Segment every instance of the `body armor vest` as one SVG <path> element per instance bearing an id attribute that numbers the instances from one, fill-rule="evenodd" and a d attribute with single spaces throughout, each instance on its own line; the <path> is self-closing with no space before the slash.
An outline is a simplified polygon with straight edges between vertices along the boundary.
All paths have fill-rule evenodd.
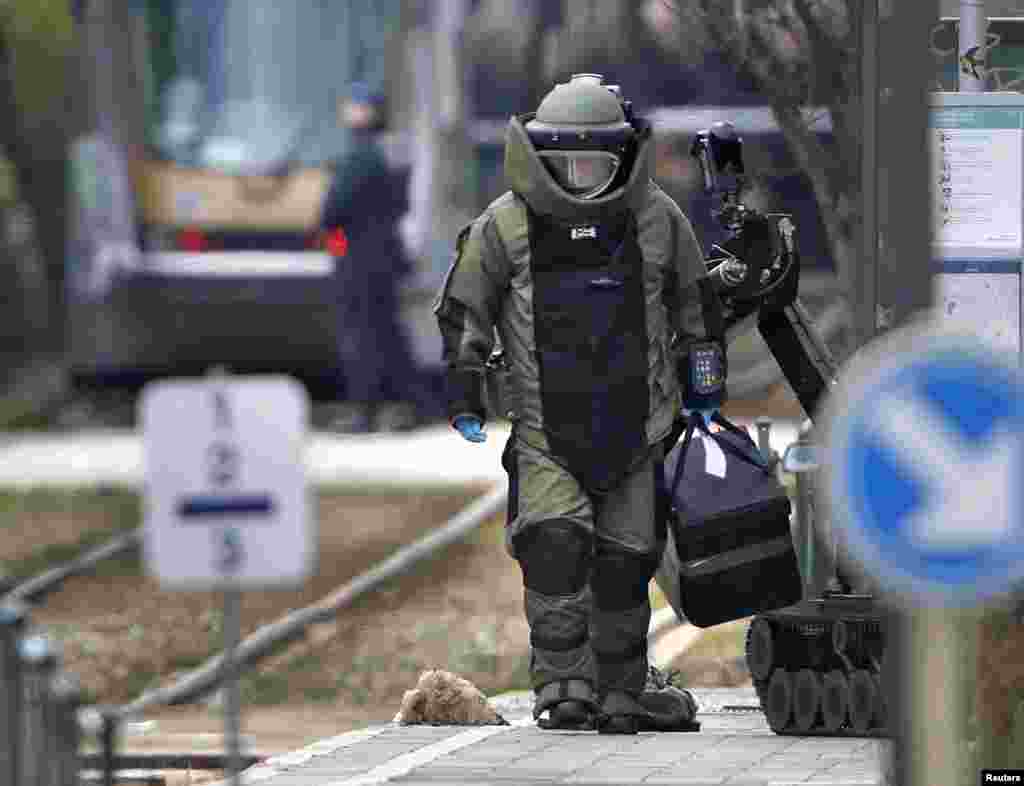
<path id="1" fill-rule="evenodd" d="M 603 490 L 613 486 L 647 447 L 645 427 L 649 404 L 648 375 L 648 351 L 642 257 L 636 236 L 636 222 L 631 212 L 614 222 L 579 225 L 529 213 L 530 262 L 533 285 L 534 334 L 540 377 L 540 389 L 545 433 L 553 453 L 563 459 L 585 489 Z"/>

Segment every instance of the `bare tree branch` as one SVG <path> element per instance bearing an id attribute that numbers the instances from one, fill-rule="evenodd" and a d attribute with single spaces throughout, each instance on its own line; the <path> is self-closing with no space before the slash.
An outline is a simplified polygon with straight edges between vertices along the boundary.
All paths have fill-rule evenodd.
<path id="1" fill-rule="evenodd" d="M 696 18 L 709 47 L 718 51 L 743 79 L 755 85 L 771 108 L 795 163 L 809 180 L 826 232 L 830 252 L 841 278 L 850 265 L 855 264 L 859 222 L 860 145 L 857 132 L 860 107 L 855 10 L 850 0 L 671 0 L 679 14 L 687 13 L 691 26 Z M 821 112 L 828 113 L 835 142 L 827 144 L 814 129 Z"/>

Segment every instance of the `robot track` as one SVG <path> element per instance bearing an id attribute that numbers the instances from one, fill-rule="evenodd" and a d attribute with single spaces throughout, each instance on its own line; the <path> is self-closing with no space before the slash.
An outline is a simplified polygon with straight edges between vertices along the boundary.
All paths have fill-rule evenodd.
<path id="1" fill-rule="evenodd" d="M 881 678 L 884 661 L 885 637 L 882 615 L 870 595 L 832 595 L 825 598 L 806 600 L 792 606 L 756 616 L 747 631 L 746 660 L 768 724 L 776 734 L 797 736 L 888 737 L 886 703 Z"/>

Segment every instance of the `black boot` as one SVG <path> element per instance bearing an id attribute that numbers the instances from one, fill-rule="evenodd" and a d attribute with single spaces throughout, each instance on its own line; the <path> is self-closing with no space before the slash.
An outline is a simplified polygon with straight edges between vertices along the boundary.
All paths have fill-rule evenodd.
<path id="1" fill-rule="evenodd" d="M 647 680 L 644 691 L 638 698 L 638 702 L 648 712 L 648 717 L 641 722 L 641 731 L 700 731 L 700 723 L 696 722 L 697 704 L 692 694 L 671 684 L 671 677 L 666 677 L 660 670 L 653 666 L 649 666 Z"/>
<path id="2" fill-rule="evenodd" d="M 602 734 L 637 734 L 649 714 L 635 697 L 622 691 L 608 691 L 601 703 L 600 712 L 596 719 L 597 731 Z"/>
<path id="3" fill-rule="evenodd" d="M 545 685 L 537 693 L 534 710 L 534 716 L 540 728 L 551 730 L 590 730 L 594 729 L 593 720 L 597 710 L 597 706 L 590 684 L 582 680 L 563 680 Z M 547 718 L 540 717 L 545 710 L 549 713 Z"/>
<path id="4" fill-rule="evenodd" d="M 549 716 L 547 720 L 542 719 L 538 722 L 541 728 L 552 729 L 579 730 L 593 730 L 593 713 L 589 706 L 579 701 L 569 700 L 560 703 L 549 709 Z"/>

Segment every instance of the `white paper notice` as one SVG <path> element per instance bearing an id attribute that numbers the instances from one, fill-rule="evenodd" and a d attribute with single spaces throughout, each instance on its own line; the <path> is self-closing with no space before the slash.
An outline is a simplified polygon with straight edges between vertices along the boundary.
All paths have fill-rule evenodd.
<path id="1" fill-rule="evenodd" d="M 1021 357 L 1021 296 L 1020 275 L 1001 272 L 952 272 L 948 270 L 936 276 L 936 305 L 941 307 L 941 318 L 944 324 L 976 335 L 992 344 L 995 349 L 1009 352 L 1014 357 Z M 1020 262 L 988 263 L 987 267 L 993 268 L 997 265 L 1019 269 Z M 946 268 L 967 267 L 963 264 L 947 264 Z M 978 263 L 979 268 L 987 263 Z"/>
<path id="2" fill-rule="evenodd" d="M 940 244 L 962 247 L 975 247 L 995 249 L 1020 247 L 1021 240 L 1022 168 L 1022 131 L 1018 128 L 932 128 L 933 173 L 934 239 Z"/>
<path id="3" fill-rule="evenodd" d="M 705 457 L 705 469 L 706 473 L 722 478 L 726 478 L 726 459 L 724 453 L 721 448 L 715 440 L 698 432 L 698 436 L 702 439 L 704 447 Z"/>

